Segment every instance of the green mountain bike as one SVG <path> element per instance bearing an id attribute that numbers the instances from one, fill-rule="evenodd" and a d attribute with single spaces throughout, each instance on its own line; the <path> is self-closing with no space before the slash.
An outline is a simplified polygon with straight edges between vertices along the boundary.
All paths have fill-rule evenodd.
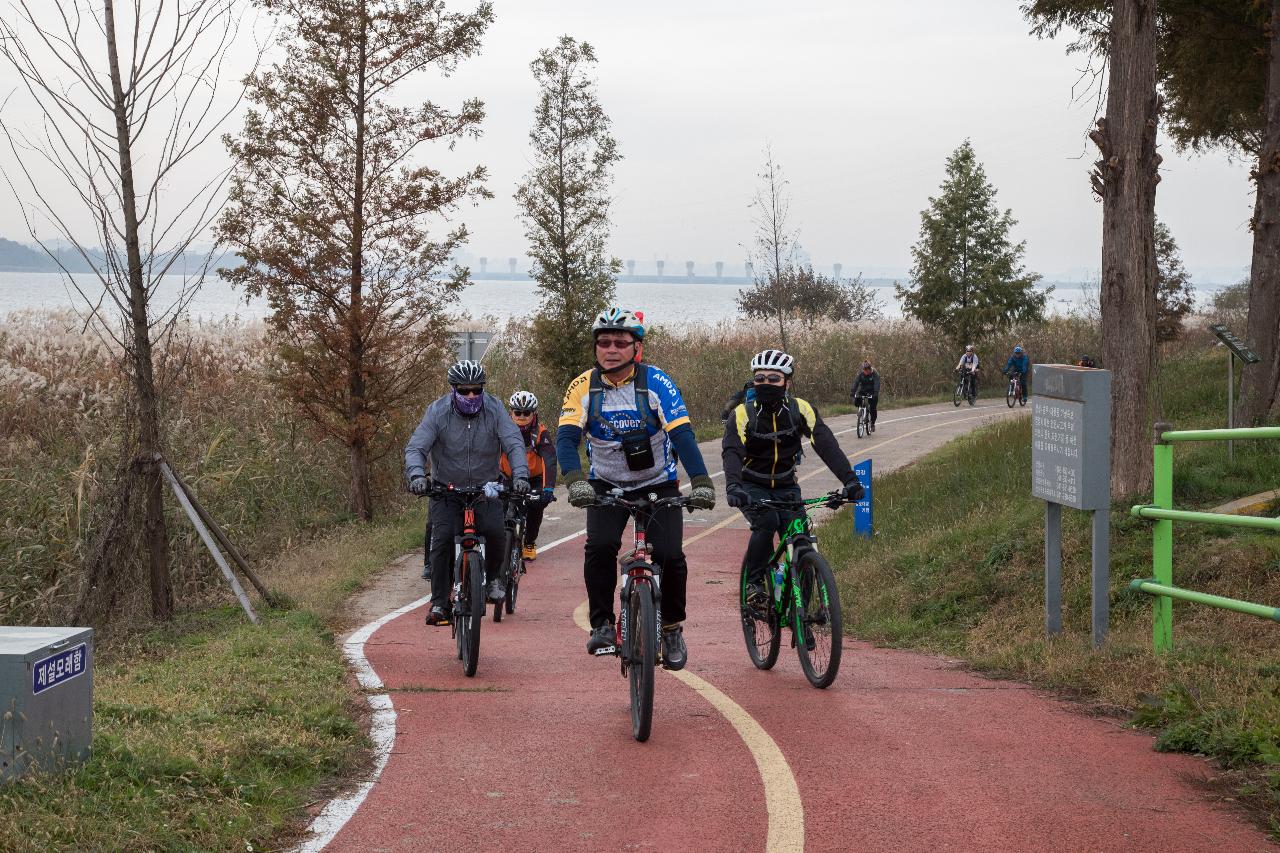
<path id="1" fill-rule="evenodd" d="M 817 550 L 810 514 L 811 509 L 820 505 L 835 508 L 846 502 L 841 491 L 833 491 L 822 497 L 798 501 L 769 499 L 751 502 L 750 508 L 766 508 L 801 515 L 790 522 L 768 564 L 764 580 L 768 602 L 748 602 L 748 573 L 744 562 L 740 578 L 740 605 L 744 637 L 750 658 L 758 669 L 768 670 L 776 663 L 780 649 L 782 627 L 788 626 L 805 676 L 814 687 L 825 688 L 834 682 L 839 670 L 842 638 L 840 601 L 832 569 Z"/>

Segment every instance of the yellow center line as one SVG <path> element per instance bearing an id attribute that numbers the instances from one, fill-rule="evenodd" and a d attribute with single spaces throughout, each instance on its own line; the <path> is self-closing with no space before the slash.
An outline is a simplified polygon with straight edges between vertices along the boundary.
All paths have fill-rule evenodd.
<path id="1" fill-rule="evenodd" d="M 763 784 L 768 821 L 766 853 L 792 853 L 804 850 L 804 813 L 797 782 L 780 748 L 768 733 L 750 714 L 727 695 L 700 677 L 688 671 L 666 671 L 691 688 L 716 709 L 734 728 L 755 760 Z M 588 602 L 584 601 L 574 610 L 574 622 L 585 631 L 590 632 Z"/>

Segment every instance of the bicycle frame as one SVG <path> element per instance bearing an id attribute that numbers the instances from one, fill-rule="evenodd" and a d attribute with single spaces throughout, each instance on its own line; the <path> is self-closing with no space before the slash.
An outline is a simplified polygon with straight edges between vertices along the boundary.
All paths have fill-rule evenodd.
<path id="1" fill-rule="evenodd" d="M 819 498 L 806 499 L 799 503 L 804 512 L 800 517 L 793 519 L 779 537 L 779 542 L 768 562 L 765 581 L 770 600 L 770 605 L 778 615 L 780 624 L 790 624 L 794 632 L 799 630 L 795 619 L 786 619 L 788 608 L 794 608 L 792 614 L 804 612 L 804 603 L 800 584 L 796 582 L 793 568 L 807 551 L 816 550 L 816 541 L 813 535 L 809 507 L 825 504 L 829 506 L 836 492 Z M 780 561 L 784 567 L 784 577 L 782 595 L 774 595 L 773 569 Z M 774 504 L 773 509 L 781 509 Z"/>
<path id="2" fill-rule="evenodd" d="M 649 559 L 651 550 L 646 533 L 647 517 L 643 510 L 632 510 L 634 539 L 633 548 L 619 557 L 619 568 L 622 581 L 620 601 L 625 602 L 636 579 L 647 578 L 652 585 L 656 623 L 655 628 L 660 637 L 662 624 L 661 607 L 661 576 Z M 629 642 L 631 627 L 628 621 L 628 608 L 624 605 L 620 609 L 616 627 L 616 645 L 621 663 L 621 673 L 626 676 L 630 662 L 626 654 L 622 654 L 620 650 L 632 648 Z"/>

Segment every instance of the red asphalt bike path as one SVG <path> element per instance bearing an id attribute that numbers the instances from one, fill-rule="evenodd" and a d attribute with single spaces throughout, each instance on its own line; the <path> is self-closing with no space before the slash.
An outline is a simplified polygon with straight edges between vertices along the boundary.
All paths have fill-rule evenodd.
<path id="1" fill-rule="evenodd" d="M 1150 739 L 1016 683 L 985 680 L 939 658 L 846 641 L 840 676 L 825 692 L 807 685 L 786 632 L 778 665 L 770 672 L 758 672 L 747 658 L 737 611 L 736 583 L 747 531 L 723 528 L 698 539 L 699 527 L 686 526 L 690 612 L 686 627 L 691 671 L 730 697 L 765 729 L 781 750 L 800 790 L 805 850 L 1183 850 L 1246 851 L 1269 847 L 1266 837 L 1235 814 L 1208 803 L 1194 782 L 1210 775 L 1209 766 L 1193 757 L 1153 753 Z M 631 739 L 627 687 L 615 658 L 591 659 L 572 613 L 584 601 L 581 537 L 543 553 L 522 584 L 517 614 L 483 624 L 478 675 L 464 678 L 448 628 L 426 628 L 421 607 L 387 623 L 367 641 L 364 654 L 385 683 L 398 714 L 396 745 L 378 782 L 328 850 L 757 850 L 765 848 L 769 821 L 757 761 L 725 717 L 690 687 L 665 674 L 656 681 L 653 737 L 643 745 Z"/>

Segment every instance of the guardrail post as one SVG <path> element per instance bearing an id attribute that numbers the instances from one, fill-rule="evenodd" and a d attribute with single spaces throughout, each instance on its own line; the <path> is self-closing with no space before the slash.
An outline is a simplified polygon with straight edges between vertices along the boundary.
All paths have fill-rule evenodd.
<path id="1" fill-rule="evenodd" d="M 1166 509 L 1173 509 L 1173 445 L 1165 441 L 1162 434 L 1172 428 L 1170 423 L 1158 422 L 1154 425 L 1155 435 L 1153 450 L 1153 505 Z M 1172 520 L 1158 520 L 1153 523 L 1153 576 L 1156 583 L 1168 586 L 1173 586 L 1172 570 L 1173 526 Z M 1173 621 L 1173 602 L 1169 597 L 1157 596 L 1153 600 L 1153 647 L 1158 654 L 1167 651 L 1172 647 Z"/>

